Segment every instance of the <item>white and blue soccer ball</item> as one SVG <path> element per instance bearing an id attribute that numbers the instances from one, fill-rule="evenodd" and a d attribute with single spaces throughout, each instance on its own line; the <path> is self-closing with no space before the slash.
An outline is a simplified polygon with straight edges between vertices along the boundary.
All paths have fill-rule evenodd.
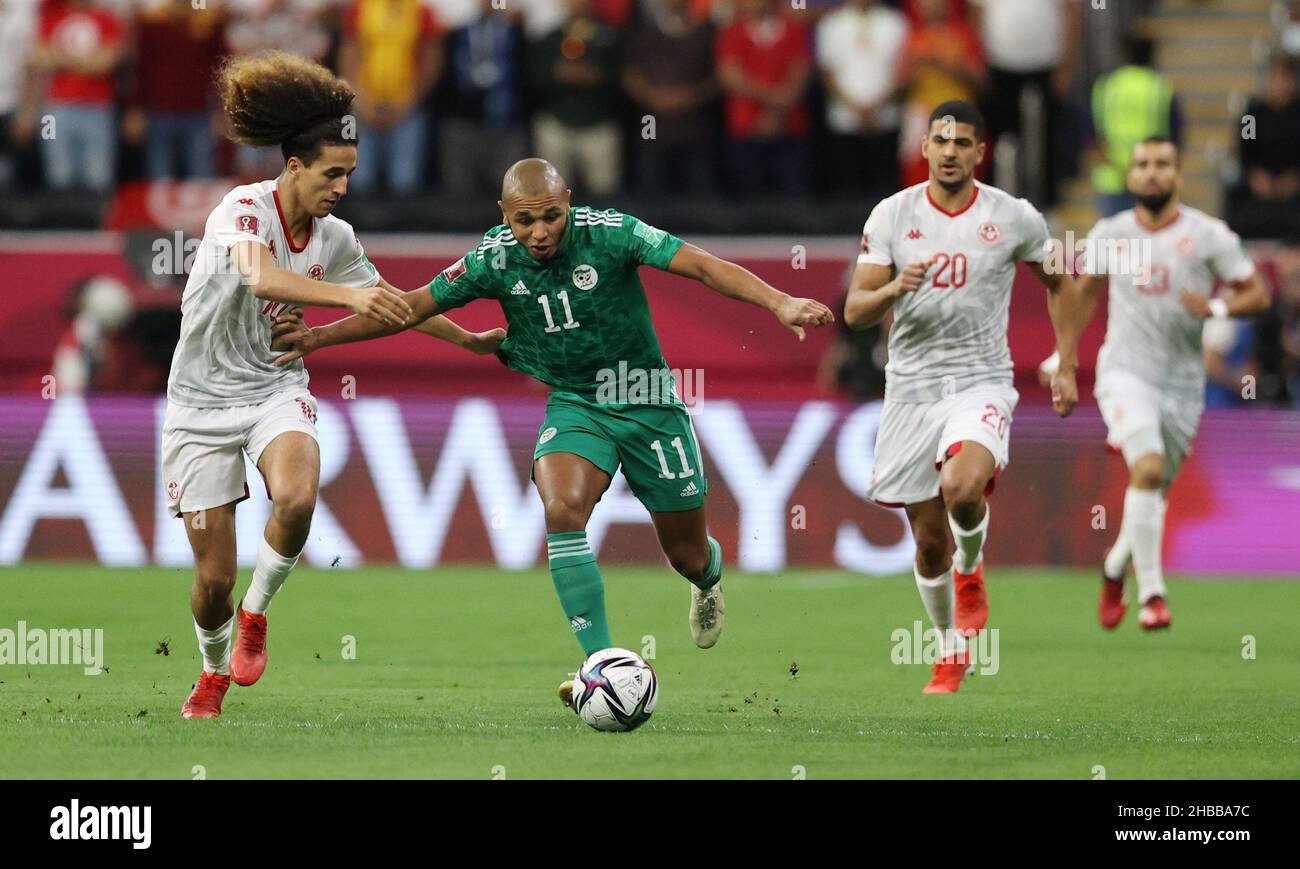
<path id="1" fill-rule="evenodd" d="M 574 700 L 579 716 L 594 729 L 609 732 L 631 731 L 641 726 L 650 718 L 657 704 L 659 691 L 657 675 L 651 666 L 634 652 L 620 648 L 608 648 L 594 653 L 584 662 L 577 675 Z"/>

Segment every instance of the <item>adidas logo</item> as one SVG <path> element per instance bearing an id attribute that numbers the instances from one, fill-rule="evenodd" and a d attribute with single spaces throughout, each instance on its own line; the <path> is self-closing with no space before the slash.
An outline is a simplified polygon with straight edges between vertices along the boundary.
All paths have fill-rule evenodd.
<path id="1" fill-rule="evenodd" d="M 575 616 L 570 622 L 572 630 L 575 634 L 591 627 L 593 623 L 581 616 Z"/>
<path id="2" fill-rule="evenodd" d="M 511 289 L 511 295 L 529 295 L 530 291 L 521 279 Z"/>
<path id="3" fill-rule="evenodd" d="M 699 489 L 692 480 L 681 492 L 680 497 L 687 497 L 699 494 Z"/>

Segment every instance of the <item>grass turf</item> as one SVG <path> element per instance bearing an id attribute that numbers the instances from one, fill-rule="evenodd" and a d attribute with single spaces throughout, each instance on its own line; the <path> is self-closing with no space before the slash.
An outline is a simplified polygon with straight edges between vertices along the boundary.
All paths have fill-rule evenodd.
<path id="1" fill-rule="evenodd" d="M 923 617 L 911 577 L 872 579 L 837 571 L 789 571 L 777 576 L 727 575 L 727 631 L 715 650 L 695 650 L 687 626 L 688 587 L 665 567 L 609 567 L 604 570 L 614 640 L 639 651 L 652 635 L 662 695 L 654 719 L 635 734 L 591 732 L 555 700 L 555 687 L 581 660 L 544 571 L 509 573 L 481 567 L 449 566 L 434 571 L 301 569 L 295 573 L 270 611 L 270 666 L 256 687 L 232 687 L 218 721 L 183 721 L 178 711 L 200 669 L 188 607 L 189 571 L 40 564 L 0 570 L 0 628 L 102 627 L 108 673 L 89 677 L 77 666 L 0 665 L 0 778 L 191 778 L 288 777 L 502 777 L 718 777 L 773 778 L 898 777 L 1094 777 L 1100 765 L 1108 778 L 1300 777 L 1296 676 L 1300 583 L 1271 581 L 1171 581 L 1172 630 L 1148 636 L 1137 628 L 1135 607 L 1115 633 L 1103 632 L 1095 622 L 1096 576 L 1066 571 L 990 571 L 991 626 L 999 629 L 1000 672 L 968 679 L 957 696 L 923 697 L 928 667 L 891 663 L 892 632 Z M 1243 658 L 1244 636 L 1255 637 L 1257 658 Z M 343 656 L 347 636 L 355 639 L 355 660 Z"/>

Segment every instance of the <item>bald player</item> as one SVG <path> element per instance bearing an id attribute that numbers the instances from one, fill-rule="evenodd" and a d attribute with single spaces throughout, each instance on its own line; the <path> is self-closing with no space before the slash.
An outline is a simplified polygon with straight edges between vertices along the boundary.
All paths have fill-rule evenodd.
<path id="1" fill-rule="evenodd" d="M 720 637 L 724 615 L 721 545 L 707 533 L 704 504 L 707 485 L 696 436 L 659 345 L 638 270 L 643 264 L 694 280 L 728 297 L 764 307 L 802 341 L 805 328 L 832 323 L 832 311 L 816 300 L 788 296 L 747 271 L 626 214 L 571 205 L 571 191 L 553 165 L 536 158 L 517 162 L 504 176 L 500 202 L 504 222 L 485 233 L 480 244 L 435 277 L 428 286 L 403 295 L 415 318 L 403 328 L 356 316 L 313 330 L 287 323 L 280 330 L 295 348 L 280 359 L 286 363 L 322 347 L 388 335 L 475 300 L 492 299 L 502 307 L 509 331 L 497 354 L 508 367 L 534 377 L 552 388 L 535 446 L 531 477 L 544 504 L 549 566 L 563 611 L 585 655 L 613 646 L 605 608 L 603 582 L 584 526 L 620 466 L 632 491 L 650 512 L 662 549 L 674 569 L 691 583 L 690 627 L 697 647 L 710 649 Z M 663 384 L 663 388 L 636 390 L 637 373 Z M 561 684 L 560 698 L 572 708 L 573 682 Z"/>

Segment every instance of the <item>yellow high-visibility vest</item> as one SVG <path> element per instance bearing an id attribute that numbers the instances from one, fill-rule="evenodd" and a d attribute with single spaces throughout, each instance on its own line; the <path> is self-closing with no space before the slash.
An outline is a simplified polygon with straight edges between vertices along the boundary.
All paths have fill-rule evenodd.
<path id="1" fill-rule="evenodd" d="M 1093 184 L 1098 193 L 1117 194 L 1126 191 L 1125 177 L 1134 146 L 1150 136 L 1170 136 L 1170 108 L 1173 95 L 1172 88 L 1164 77 L 1147 67 L 1125 66 L 1099 78 L 1095 83 L 1092 94 L 1092 108 L 1094 124 L 1106 160 L 1093 171 Z"/>

